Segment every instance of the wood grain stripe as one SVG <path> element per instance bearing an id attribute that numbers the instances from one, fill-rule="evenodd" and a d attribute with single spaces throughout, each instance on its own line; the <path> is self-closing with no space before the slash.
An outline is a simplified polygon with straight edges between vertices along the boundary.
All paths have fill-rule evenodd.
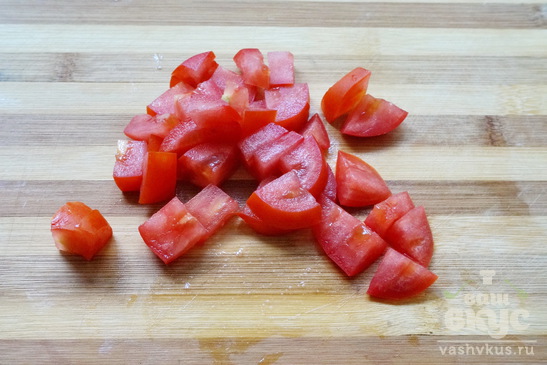
<path id="1" fill-rule="evenodd" d="M 424 205 L 428 214 L 456 215 L 483 214 L 489 216 L 525 216 L 544 215 L 547 210 L 547 196 L 545 181 L 413 181 L 389 180 L 388 184 L 393 192 L 408 191 L 417 205 Z M 22 217 L 26 216 L 51 217 L 57 209 L 67 201 L 83 201 L 108 216 L 132 216 L 144 219 L 161 207 L 161 203 L 143 206 L 137 203 L 138 197 L 137 193 L 122 194 L 112 181 L 47 181 L 5 181 L 0 181 L 0 204 L 3 208 L 0 212 L 1 217 Z M 230 180 L 221 187 L 243 205 L 256 186 L 256 182 L 249 180 Z M 178 194 L 179 198 L 186 202 L 200 190 L 188 183 L 179 183 Z M 354 214 L 363 217 L 368 213 L 368 209 L 348 209 Z M 40 199 L 34 198 L 40 195 Z"/>
<path id="2" fill-rule="evenodd" d="M 359 65 L 369 69 L 372 73 L 371 83 L 448 84 L 486 85 L 491 84 L 526 84 L 539 85 L 547 83 L 546 67 L 542 58 L 526 57 L 446 57 L 440 56 L 428 57 L 409 55 L 404 57 L 375 55 L 365 58 L 361 55 L 350 55 L 342 58 L 338 55 L 325 54 L 312 57 L 306 54 L 296 54 L 297 81 L 304 82 L 314 80 L 331 79 L 333 83 L 345 73 Z M 0 82 L 127 82 L 154 82 L 167 84 L 172 70 L 192 54 L 182 52 L 178 54 L 170 53 L 155 54 L 150 53 L 0 53 Z M 216 52 L 218 64 L 235 71 L 235 66 L 232 60 L 235 50 L 227 54 Z M 34 61 L 30 64 L 26 62 L 29 58 Z"/>
<path id="3" fill-rule="evenodd" d="M 382 84 L 377 82 L 370 85 L 368 91 L 371 95 L 387 99 L 414 115 L 504 115 L 508 114 L 529 115 L 547 115 L 547 106 L 543 96 L 547 94 L 547 85 L 484 85 L 479 88 L 473 85 L 429 84 Z M 132 114 L 144 112 L 144 107 L 167 89 L 165 83 L 53 83 L 1 82 L 0 87 L 0 97 L 2 101 L 0 108 L 1 113 L 42 114 L 46 113 L 89 114 L 119 113 Z M 311 103 L 311 112 L 319 112 L 321 98 L 328 89 L 341 75 L 328 81 L 309 80 Z"/>
<path id="4" fill-rule="evenodd" d="M 344 142 L 376 147 L 404 145 L 408 147 L 425 146 L 525 147 L 544 147 L 547 140 L 547 116 L 519 115 L 414 115 L 410 114 L 399 128 L 384 136 L 363 139 L 343 137 Z M 117 139 L 127 139 L 122 130 L 135 114 L 60 114 L 54 112 L 41 114 L 12 114 L 8 113 L 0 115 L 0 138 L 3 142 L 3 146 L 51 147 L 61 144 L 65 146 L 116 146 Z M 339 132 L 325 122 L 333 141 L 340 137 Z"/>
<path id="5" fill-rule="evenodd" d="M 547 38 L 543 29 L 462 29 L 437 28 L 434 32 L 426 28 L 361 28 L 357 32 L 355 28 L 291 27 L 255 27 L 233 26 L 228 33 L 224 26 L 160 26 L 150 27 L 134 25 L 66 25 L 0 24 L 0 48 L 3 52 L 48 53 L 142 53 L 144 48 L 154 53 L 172 53 L 175 49 L 190 55 L 209 50 L 230 55 L 241 48 L 258 47 L 264 51 L 275 50 L 289 50 L 295 54 L 321 55 L 327 53 L 332 55 L 369 57 L 377 55 L 408 56 L 430 55 L 434 56 L 545 57 L 547 53 Z M 254 38 L 247 39 L 250 32 Z"/>
<path id="6" fill-rule="evenodd" d="M 70 24 L 115 24 L 164 25 L 205 25 L 226 26 L 241 25 L 257 27 L 262 26 L 292 27 L 296 24 L 301 27 L 315 27 L 320 19 L 322 27 L 384 27 L 396 24 L 401 27 L 450 28 L 544 28 L 546 24 L 544 9 L 540 5 L 528 4 L 506 4 L 484 3 L 475 4 L 409 3 L 380 3 L 329 2 L 241 1 L 231 1 L 227 7 L 226 1 L 185 1 L 184 11 L 180 9 L 179 1 L 168 1 L 158 4 L 143 0 L 127 2 L 110 2 L 88 1 L 84 2 L 60 1 L 39 6 L 30 2 L 4 1 L 0 7 L 0 22 L 6 24 L 18 24 L 22 23 L 45 24 L 57 23 Z"/>

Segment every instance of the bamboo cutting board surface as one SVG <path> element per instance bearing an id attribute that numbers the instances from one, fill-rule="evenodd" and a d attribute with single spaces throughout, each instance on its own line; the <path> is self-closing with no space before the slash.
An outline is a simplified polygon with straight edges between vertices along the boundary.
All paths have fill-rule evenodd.
<path id="1" fill-rule="evenodd" d="M 546 3 L 542 1 L 460 1 L 456 0 L 390 1 L 142 1 L 4 1 L 0 5 L 0 363 L 103 364 L 107 363 L 146 364 L 223 364 L 532 363 L 547 362 L 547 193 L 547 60 Z M 386 136 L 366 140 L 346 139 L 328 125 L 333 144 L 326 158 L 333 167 L 338 148 L 358 155 L 378 169 L 394 192 L 408 190 L 416 203 L 425 206 L 437 245 L 431 267 L 440 279 L 418 298 L 398 303 L 371 300 L 365 293 L 377 265 L 352 280 L 347 279 L 314 245 L 308 230 L 280 237 L 260 237 L 235 218 L 203 247 L 195 249 L 169 267 L 162 264 L 143 243 L 136 228 L 162 205 L 138 206 L 136 196 L 120 194 L 111 177 L 117 142 L 126 123 L 167 87 L 170 73 L 186 57 L 213 49 L 220 64 L 233 69 L 232 56 L 240 49 L 254 47 L 266 51 L 287 50 L 295 55 L 297 81 L 310 84 L 312 112 L 319 112 L 321 95 L 344 74 L 359 65 L 373 71 L 368 92 L 394 102 L 411 113 L 401 127 Z M 100 210 L 113 226 L 114 239 L 92 262 L 57 252 L 49 230 L 50 218 L 63 203 L 78 200 Z M 256 184 L 240 170 L 223 188 L 242 204 Z M 187 201 L 198 189 L 181 184 L 177 195 Z M 364 218 L 366 209 L 353 212 Z"/>

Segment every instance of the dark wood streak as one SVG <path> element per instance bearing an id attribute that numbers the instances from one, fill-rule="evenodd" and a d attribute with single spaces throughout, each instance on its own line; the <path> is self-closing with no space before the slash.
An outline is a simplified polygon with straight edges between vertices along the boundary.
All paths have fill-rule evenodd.
<path id="1" fill-rule="evenodd" d="M 89 24 L 203 25 L 228 26 L 266 26 L 289 27 L 297 26 L 348 27 L 384 27 L 396 24 L 401 27 L 486 28 L 544 28 L 546 23 L 541 7 L 529 4 L 500 4 L 490 3 L 468 4 L 402 3 L 364 3 L 332 2 L 230 1 L 228 6 L 225 1 L 208 1 L 206 5 L 200 1 L 185 1 L 183 9 L 177 1 L 167 1 L 160 5 L 146 1 L 116 2 L 106 3 L 95 0 L 83 2 L 58 1 L 37 6 L 28 2 L 4 1 L 0 7 L 0 22 L 7 24 L 33 23 L 52 24 L 56 23 Z M 251 7 L 254 16 L 248 17 Z M 286 8 L 292 9 L 287 13 Z"/>
<path id="2" fill-rule="evenodd" d="M 430 215 L 476 215 L 483 214 L 497 216 L 527 216 L 544 215 L 547 210 L 547 194 L 545 194 L 545 182 L 538 181 L 387 181 L 393 192 L 408 191 L 417 204 L 424 205 Z M 0 207 L 0 217 L 19 216 L 32 216 L 51 217 L 57 209 L 67 201 L 80 200 L 99 210 L 107 216 L 129 216 L 145 218 L 160 208 L 162 203 L 143 206 L 137 203 L 138 197 L 136 193 L 122 194 L 112 181 L 28 181 L 0 181 Z M 243 205 L 258 183 L 251 180 L 229 180 L 221 187 Z M 179 183 L 178 197 L 185 202 L 200 190 L 198 188 L 187 183 Z M 351 212 L 363 216 L 368 212 L 369 208 L 363 209 L 351 209 Z"/>

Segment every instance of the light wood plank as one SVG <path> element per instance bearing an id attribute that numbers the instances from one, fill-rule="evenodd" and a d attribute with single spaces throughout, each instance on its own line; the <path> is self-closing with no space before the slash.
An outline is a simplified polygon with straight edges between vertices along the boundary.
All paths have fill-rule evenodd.
<path id="1" fill-rule="evenodd" d="M 546 30 L 484 29 L 455 29 L 437 28 L 433 33 L 430 29 L 410 28 L 332 28 L 310 27 L 303 28 L 249 27 L 236 26 L 228 28 L 213 26 L 158 26 L 150 27 L 133 25 L 129 26 L 67 25 L 55 25 L 1 24 L 0 29 L 0 48 L 5 52 L 58 52 L 99 53 L 140 52 L 145 48 L 154 53 L 172 52 L 177 49 L 190 55 L 209 50 L 224 53 L 233 53 L 242 48 L 257 47 L 264 51 L 277 50 L 290 50 L 297 56 L 301 54 L 315 55 L 328 54 L 371 56 L 375 55 L 492 56 L 516 56 L 545 57 L 547 53 Z M 254 34 L 252 39 L 247 38 L 249 33 Z M 329 45 L 328 51 L 324 47 L 325 43 Z"/>

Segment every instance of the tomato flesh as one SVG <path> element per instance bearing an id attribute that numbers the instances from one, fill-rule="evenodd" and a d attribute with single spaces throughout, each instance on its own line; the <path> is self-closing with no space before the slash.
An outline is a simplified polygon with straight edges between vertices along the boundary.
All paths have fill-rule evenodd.
<path id="1" fill-rule="evenodd" d="M 275 122 L 277 111 L 272 109 L 267 109 L 264 107 L 260 107 L 255 104 L 257 103 L 252 103 L 248 108 L 243 111 L 241 126 L 243 138 L 256 132 L 267 125 Z"/>
<path id="2" fill-rule="evenodd" d="M 315 238 L 330 259 L 335 263 L 349 276 L 354 276 L 366 269 L 382 255 L 387 247 L 387 243 L 358 219 L 347 212 L 328 198 L 323 197 L 320 201 L 322 208 L 322 217 L 320 222 L 312 228 L 313 233 Z"/>
<path id="3" fill-rule="evenodd" d="M 408 113 L 395 105 L 383 99 L 377 98 L 367 94 L 361 100 L 349 114 L 341 129 L 343 134 L 361 137 L 369 137 L 383 135 L 393 130 L 403 122 Z"/>
<path id="4" fill-rule="evenodd" d="M 147 221 L 140 225 L 138 229 L 141 236 L 148 247 L 167 265 L 178 258 L 204 239 L 208 233 L 206 229 L 188 210 L 184 204 L 176 197 L 174 197 L 158 211 L 151 216 Z"/>
<path id="5" fill-rule="evenodd" d="M 253 176 L 260 180 L 261 180 L 273 175 L 277 175 L 280 171 L 279 167 L 281 159 L 285 155 L 291 151 L 302 142 L 303 138 L 301 135 L 293 131 L 289 131 L 275 139 L 270 143 L 257 149 L 253 154 L 249 163 L 249 170 Z"/>
<path id="6" fill-rule="evenodd" d="M 116 161 L 114 165 L 113 174 L 113 178 L 116 184 L 121 191 L 126 192 L 140 190 L 143 176 L 143 168 L 144 160 L 147 150 L 147 143 L 143 141 L 118 140 L 118 145 L 116 157 Z"/>
<path id="7" fill-rule="evenodd" d="M 306 124 L 300 132 L 304 137 L 309 136 L 314 137 L 322 151 L 326 151 L 330 146 L 330 139 L 328 133 L 322 120 L 319 114 L 315 113 Z"/>
<path id="8" fill-rule="evenodd" d="M 264 127 L 240 141 L 238 145 L 245 164 L 248 168 L 251 166 L 251 162 L 256 151 L 262 147 L 267 146 L 280 137 L 288 133 L 288 130 L 274 123 L 270 123 Z"/>
<path id="9" fill-rule="evenodd" d="M 339 150 L 336 165 L 337 197 L 341 205 L 353 207 L 362 207 L 376 204 L 388 198 L 392 193 L 385 182 L 378 172 L 371 166 L 357 156 Z"/>
<path id="10" fill-rule="evenodd" d="M 109 224 L 99 211 L 93 209 L 81 202 L 67 202 L 54 215 L 51 222 L 51 231 L 56 247 L 61 251 L 82 256 L 87 260 L 91 260 L 108 242 L 112 236 L 112 229 Z"/>
<path id="11" fill-rule="evenodd" d="M 156 135 L 163 138 L 180 122 L 173 114 L 165 114 L 153 116 L 145 114 L 143 115 L 138 115 L 134 116 L 124 130 L 124 134 L 130 138 L 136 140 L 147 141 L 151 135 Z"/>
<path id="12" fill-rule="evenodd" d="M 185 152 L 178 160 L 178 178 L 186 179 L 194 184 L 203 188 L 211 184 L 218 186 L 228 178 L 236 169 L 238 160 L 237 148 L 234 144 L 209 142 L 200 144 Z"/>
<path id="13" fill-rule="evenodd" d="M 321 105 L 324 116 L 329 123 L 333 123 L 338 118 L 348 113 L 359 102 L 366 92 L 371 74 L 371 72 L 361 67 L 357 67 L 344 76 L 331 87 L 327 91 L 322 98 Z"/>
<path id="14" fill-rule="evenodd" d="M 175 195 L 177 176 L 176 167 L 177 169 L 177 157 L 176 153 L 166 152 L 147 152 L 143 166 L 143 177 L 140 190 L 139 200 L 139 204 L 150 204 L 159 202 L 173 198 Z"/>
<path id="15" fill-rule="evenodd" d="M 437 275 L 392 248 L 388 248 L 385 255 L 372 279 L 367 292 L 371 296 L 384 299 L 398 300 L 409 298 L 417 295 L 422 292 L 434 283 L 438 279 Z"/>
<path id="16" fill-rule="evenodd" d="M 287 51 L 276 51 L 272 52 L 268 52 L 267 55 L 268 64 L 270 71 L 270 80 L 269 78 L 270 87 L 283 86 L 290 86 L 294 84 L 295 77 L 294 76 L 294 57 L 292 53 Z"/>
<path id="17" fill-rule="evenodd" d="M 366 224 L 377 233 L 384 238 L 387 231 L 392 225 L 397 220 L 403 216 L 412 209 L 415 207 L 408 192 L 400 192 L 402 193 L 395 194 L 383 201 L 375 205 L 365 220 L 365 224 Z"/>
<path id="18" fill-rule="evenodd" d="M 166 91 L 158 97 L 147 106 L 147 113 L 152 116 L 164 114 L 174 114 L 175 108 L 175 100 L 193 91 L 195 88 L 189 85 L 184 82 L 180 82 L 175 85 L 171 87 Z"/>
<path id="19" fill-rule="evenodd" d="M 321 219 L 321 207 L 314 197 L 307 190 L 302 187 L 298 178 L 294 171 L 290 171 L 276 179 L 254 191 L 247 201 L 247 204 L 258 217 L 271 223 L 272 226 L 283 229 L 297 229 L 310 227 L 316 223 Z"/>
<path id="20" fill-rule="evenodd" d="M 241 49 L 233 58 L 234 62 L 241 71 L 245 83 L 265 89 L 269 87 L 270 83 L 269 79 L 270 75 L 270 70 L 266 64 L 265 66 L 263 54 L 257 48 Z"/>
<path id="21" fill-rule="evenodd" d="M 298 83 L 291 86 L 270 88 L 264 91 L 264 96 L 267 108 L 277 110 L 275 123 L 280 125 L 289 130 L 300 130 L 306 124 L 309 115 L 310 101 L 309 89 L 307 84 Z"/>
<path id="22" fill-rule="evenodd" d="M 408 256 L 424 267 L 428 266 L 432 257 L 434 249 L 434 242 L 430 226 L 423 205 L 412 209 L 392 224 L 385 234 L 385 238 L 394 249 Z"/>
<path id="23" fill-rule="evenodd" d="M 207 232 L 205 239 L 214 234 L 224 226 L 239 210 L 239 203 L 218 187 L 211 184 L 204 188 L 184 205 L 188 210 L 203 226 Z"/>

